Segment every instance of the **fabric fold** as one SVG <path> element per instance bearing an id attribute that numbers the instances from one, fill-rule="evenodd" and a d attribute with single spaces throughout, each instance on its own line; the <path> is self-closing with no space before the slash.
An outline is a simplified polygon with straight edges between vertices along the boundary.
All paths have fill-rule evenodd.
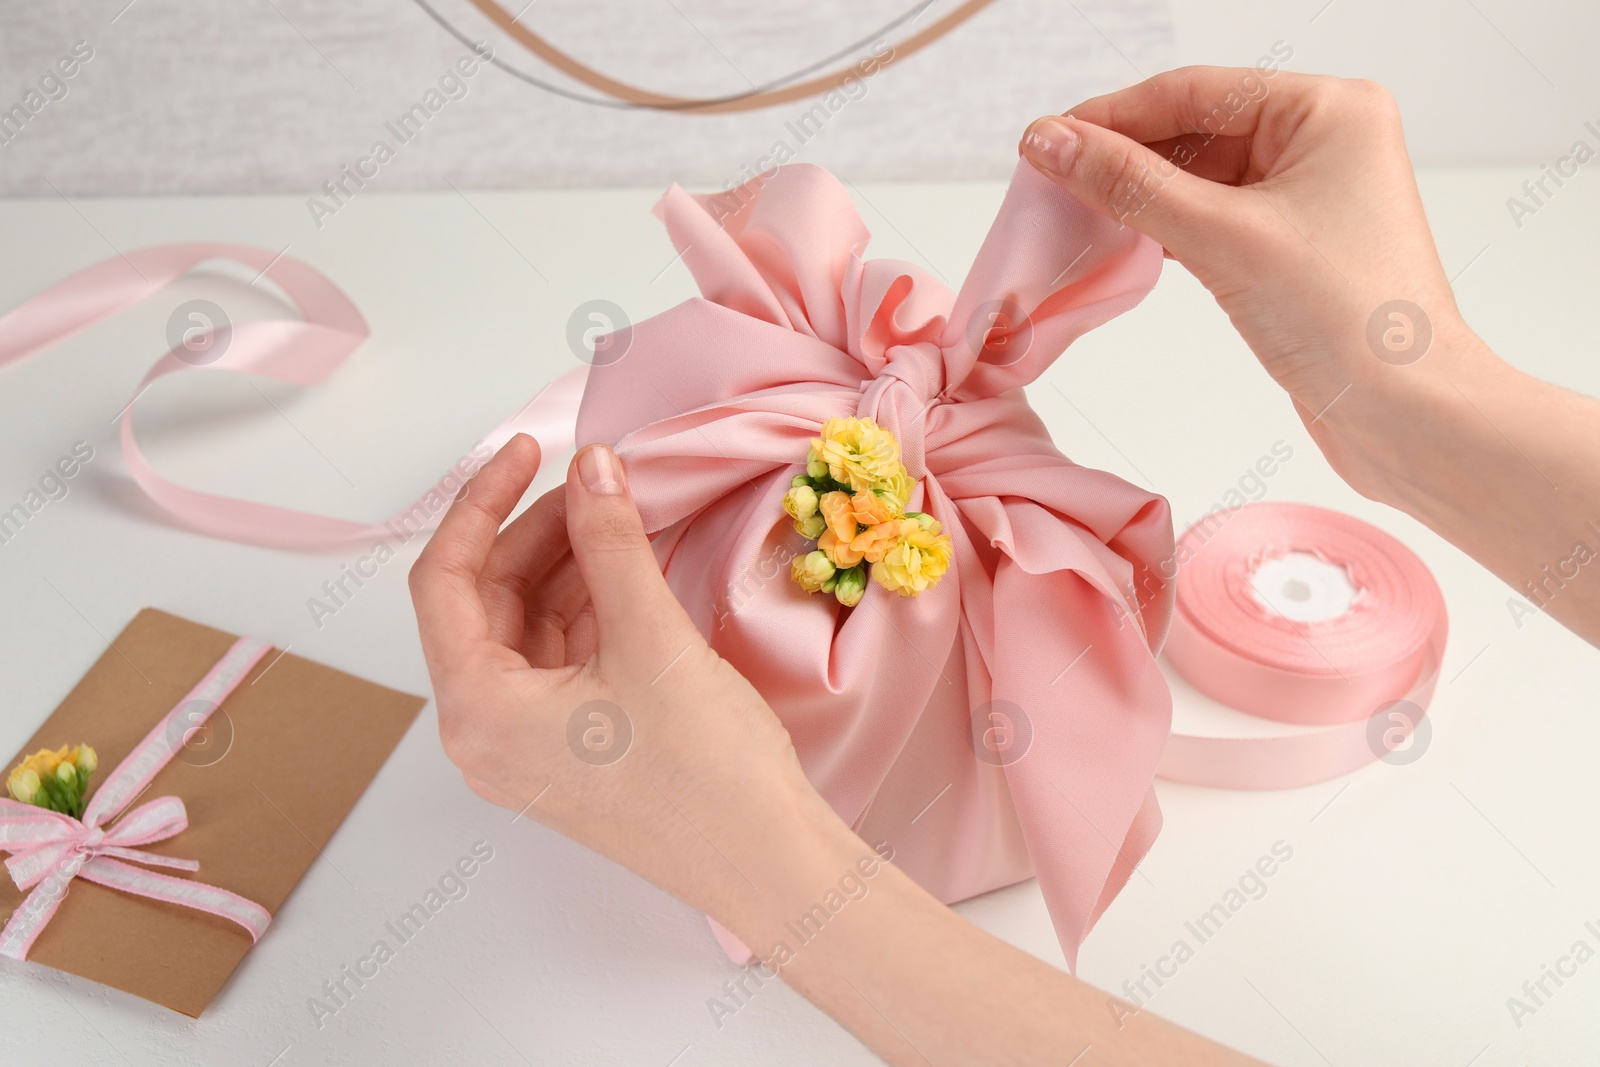
<path id="1" fill-rule="evenodd" d="M 869 235 L 842 184 L 816 166 L 785 166 L 729 192 L 696 197 L 673 187 L 656 208 L 703 296 L 634 326 L 625 358 L 592 370 L 576 424 L 579 444 L 602 441 L 618 448 L 669 584 L 716 650 L 760 688 L 788 729 L 806 773 L 837 812 L 872 842 L 887 841 L 903 870 L 950 903 L 1037 874 L 1067 961 L 1148 848 L 1161 821 L 1150 786 L 1170 727 L 1170 698 L 1153 656 L 1171 616 L 1172 589 L 1148 578 L 1174 550 L 1170 514 L 1163 498 L 1061 456 L 1022 393 L 1078 336 L 1133 306 L 1153 287 L 1162 263 L 1158 245 L 1081 205 L 1023 163 L 959 294 L 912 264 L 864 258 Z M 920 482 L 913 505 L 937 517 L 954 541 L 954 563 L 940 583 L 918 597 L 901 598 L 872 583 L 855 609 L 804 593 L 788 579 L 789 562 L 804 547 L 778 503 L 825 420 L 850 415 L 873 418 L 898 436 L 907 470 Z"/>

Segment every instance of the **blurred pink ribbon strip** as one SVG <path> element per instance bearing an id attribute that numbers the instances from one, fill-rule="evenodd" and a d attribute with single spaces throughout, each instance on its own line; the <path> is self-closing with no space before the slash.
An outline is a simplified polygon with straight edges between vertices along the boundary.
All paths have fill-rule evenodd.
<path id="1" fill-rule="evenodd" d="M 195 872 L 199 863 L 145 852 L 141 847 L 180 834 L 188 825 L 184 803 L 175 796 L 158 797 L 116 817 L 151 784 L 155 776 L 272 647 L 266 642 L 247 637 L 238 639 L 191 691 L 161 719 L 94 791 L 81 819 L 7 798 L 0 799 L 0 850 L 11 854 L 5 865 L 17 888 L 31 891 L 0 932 L 0 955 L 22 960 L 59 907 L 73 879 L 82 878 L 115 889 L 208 912 L 239 924 L 257 941 L 273 918 L 262 906 L 221 888 L 133 867 L 130 862 Z"/>
<path id="2" fill-rule="evenodd" d="M 134 401 L 157 379 L 188 371 L 236 371 L 307 387 L 324 381 L 369 335 L 368 325 L 351 300 L 329 278 L 292 256 L 237 244 L 193 243 L 141 248 L 91 266 L 23 303 L 0 319 L 0 368 L 52 345 L 147 298 L 207 261 L 228 260 L 257 271 L 281 289 L 301 318 L 252 321 L 222 327 L 228 332 L 219 357 L 203 364 L 180 357 L 181 342 L 161 357 L 137 385 Z M 188 489 L 162 476 L 145 458 L 134 436 L 132 399 L 120 418 L 120 447 L 131 476 L 148 497 L 183 525 L 216 537 L 277 547 L 316 548 L 386 536 L 391 521 L 430 530 L 441 516 L 439 508 L 410 503 L 386 522 L 367 524 Z M 482 439 L 487 448 L 496 449 L 520 431 L 540 442 L 546 462 L 562 454 L 572 441 L 572 426 L 588 368 L 582 366 L 556 379 Z"/>

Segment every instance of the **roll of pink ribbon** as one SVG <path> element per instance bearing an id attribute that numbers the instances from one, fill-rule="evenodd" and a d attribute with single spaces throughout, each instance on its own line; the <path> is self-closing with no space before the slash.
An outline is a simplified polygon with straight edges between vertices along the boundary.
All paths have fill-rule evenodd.
<path id="1" fill-rule="evenodd" d="M 1438 585 L 1422 562 L 1397 540 L 1373 526 L 1334 511 L 1302 504 L 1261 503 L 1214 514 L 1189 529 L 1177 543 L 1178 583 L 1174 617 L 1164 651 L 1170 666 L 1191 685 L 1214 700 L 1261 718 L 1315 728 L 1267 737 L 1223 738 L 1174 733 L 1164 755 L 1159 775 L 1180 782 L 1240 789 L 1280 789 L 1321 782 L 1393 753 L 1418 727 L 1438 680 L 1447 632 L 1446 610 Z"/>

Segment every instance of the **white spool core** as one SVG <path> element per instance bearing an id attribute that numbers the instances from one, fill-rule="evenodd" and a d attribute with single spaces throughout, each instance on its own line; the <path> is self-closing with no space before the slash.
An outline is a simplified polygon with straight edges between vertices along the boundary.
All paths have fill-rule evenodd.
<path id="1" fill-rule="evenodd" d="M 1305 623 L 1324 621 L 1340 617 L 1350 611 L 1358 591 L 1346 568 L 1305 552 L 1290 552 L 1262 562 L 1250 576 L 1250 583 L 1257 600 L 1274 613 L 1293 621 Z"/>

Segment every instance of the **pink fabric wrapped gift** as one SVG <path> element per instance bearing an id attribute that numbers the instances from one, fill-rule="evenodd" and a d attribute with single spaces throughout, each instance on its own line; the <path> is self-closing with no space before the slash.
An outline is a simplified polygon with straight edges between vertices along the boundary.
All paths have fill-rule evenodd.
<path id="1" fill-rule="evenodd" d="M 901 868 L 945 902 L 954 902 L 1037 875 L 1067 961 L 1152 843 L 1161 822 L 1151 785 L 1170 729 L 1170 694 L 1154 659 L 1170 618 L 1171 588 L 1160 576 L 1175 547 L 1167 501 L 1107 473 L 1078 466 L 1060 453 L 1022 393 L 1077 336 L 1135 305 L 1154 285 L 1163 257 L 1157 244 L 1085 208 L 1023 163 L 958 295 L 911 263 L 863 258 L 870 235 L 838 180 L 813 165 L 786 166 L 729 193 L 695 197 L 674 186 L 656 208 L 703 295 L 632 327 L 620 358 L 592 370 L 579 414 L 577 441 L 615 443 L 670 585 L 715 649 L 759 687 L 787 727 L 807 774 L 825 798 L 870 843 L 888 841 Z M 917 597 L 900 597 L 872 582 L 854 609 L 791 582 L 788 561 L 807 548 L 779 504 L 825 419 L 868 416 L 895 433 L 918 489 L 911 506 L 937 518 L 954 540 L 954 564 L 939 584 Z"/>

